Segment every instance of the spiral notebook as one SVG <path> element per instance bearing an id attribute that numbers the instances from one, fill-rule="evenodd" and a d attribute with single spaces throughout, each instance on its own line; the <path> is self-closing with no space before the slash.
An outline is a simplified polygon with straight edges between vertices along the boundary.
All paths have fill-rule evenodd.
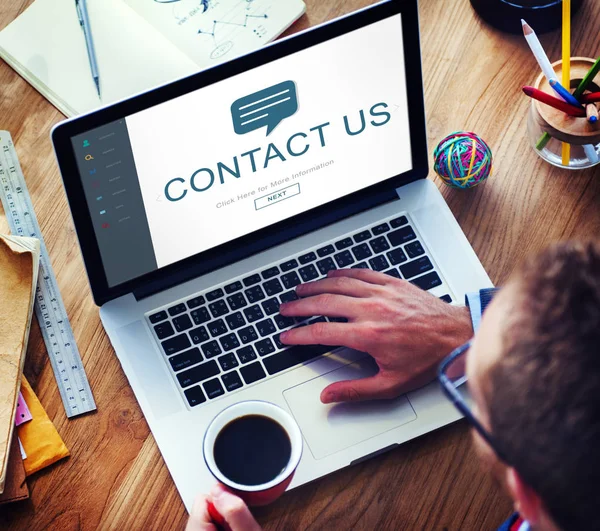
<path id="1" fill-rule="evenodd" d="M 83 32 L 80 26 L 74 0 L 36 0 L 27 10 L 0 32 L 0 56 L 65 115 L 69 116 L 84 113 L 185 76 L 251 51 L 276 38 L 305 12 L 303 0 L 88 0 L 87 4 L 98 64 L 102 98 L 98 96 L 91 74 Z"/>

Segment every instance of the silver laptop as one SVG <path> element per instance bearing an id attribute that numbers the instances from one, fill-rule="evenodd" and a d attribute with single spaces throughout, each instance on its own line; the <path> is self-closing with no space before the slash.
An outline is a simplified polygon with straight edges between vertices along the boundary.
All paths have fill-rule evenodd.
<path id="1" fill-rule="evenodd" d="M 451 304 L 462 303 L 465 294 L 492 284 L 434 183 L 426 179 L 428 171 L 416 0 L 390 0 L 280 41 L 232 61 L 58 125 L 51 133 L 91 285 L 105 328 L 188 510 L 195 496 L 215 483 L 204 463 L 200 444 L 209 421 L 221 410 L 240 400 L 268 400 L 291 412 L 302 430 L 306 447 L 292 488 L 374 455 L 456 420 L 459 416 L 434 383 L 395 400 L 323 406 L 319 392 L 331 382 L 374 375 L 376 368 L 366 353 L 318 346 L 288 347 L 278 339 L 282 330 L 326 320 L 322 315 L 290 320 L 278 314 L 279 303 L 295 299 L 295 285 L 324 277 L 330 269 L 364 267 L 407 280 Z"/>

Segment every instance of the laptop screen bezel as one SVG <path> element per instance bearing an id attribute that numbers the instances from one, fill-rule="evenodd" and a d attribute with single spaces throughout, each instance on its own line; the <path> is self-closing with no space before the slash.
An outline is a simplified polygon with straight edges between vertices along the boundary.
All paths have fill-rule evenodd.
<path id="1" fill-rule="evenodd" d="M 98 306 L 123 295 L 133 293 L 138 299 L 181 283 L 347 217 L 397 198 L 396 188 L 428 176 L 427 152 L 419 35 L 417 0 L 389 0 L 273 43 L 254 52 L 95 111 L 58 124 L 53 130 L 51 136 L 71 211 L 94 299 Z M 412 169 L 383 181 L 241 237 L 115 286 L 109 286 L 84 193 L 81 176 L 78 170 L 71 138 L 75 136 L 193 91 L 393 16 L 401 13 L 407 86 L 407 95 L 411 141 Z"/>

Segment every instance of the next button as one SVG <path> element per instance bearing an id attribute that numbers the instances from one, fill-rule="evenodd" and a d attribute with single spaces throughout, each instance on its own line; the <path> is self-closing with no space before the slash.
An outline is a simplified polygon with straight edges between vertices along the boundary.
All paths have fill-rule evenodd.
<path id="1" fill-rule="evenodd" d="M 257 210 L 261 209 L 288 198 L 300 194 L 300 188 L 299 184 L 295 184 L 274 192 L 272 192 L 268 195 L 259 198 L 255 200 L 255 209 Z"/>

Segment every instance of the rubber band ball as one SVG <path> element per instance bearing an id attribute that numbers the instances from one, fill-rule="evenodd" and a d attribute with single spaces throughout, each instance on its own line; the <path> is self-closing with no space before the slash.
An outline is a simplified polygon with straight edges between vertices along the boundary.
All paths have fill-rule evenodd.
<path id="1" fill-rule="evenodd" d="M 470 132 L 454 132 L 446 137 L 439 143 L 434 152 L 434 170 L 444 183 L 450 187 L 464 189 L 476 186 L 487 179 L 492 174 L 493 168 L 492 153 L 490 148 L 484 140 L 474 133 Z"/>

